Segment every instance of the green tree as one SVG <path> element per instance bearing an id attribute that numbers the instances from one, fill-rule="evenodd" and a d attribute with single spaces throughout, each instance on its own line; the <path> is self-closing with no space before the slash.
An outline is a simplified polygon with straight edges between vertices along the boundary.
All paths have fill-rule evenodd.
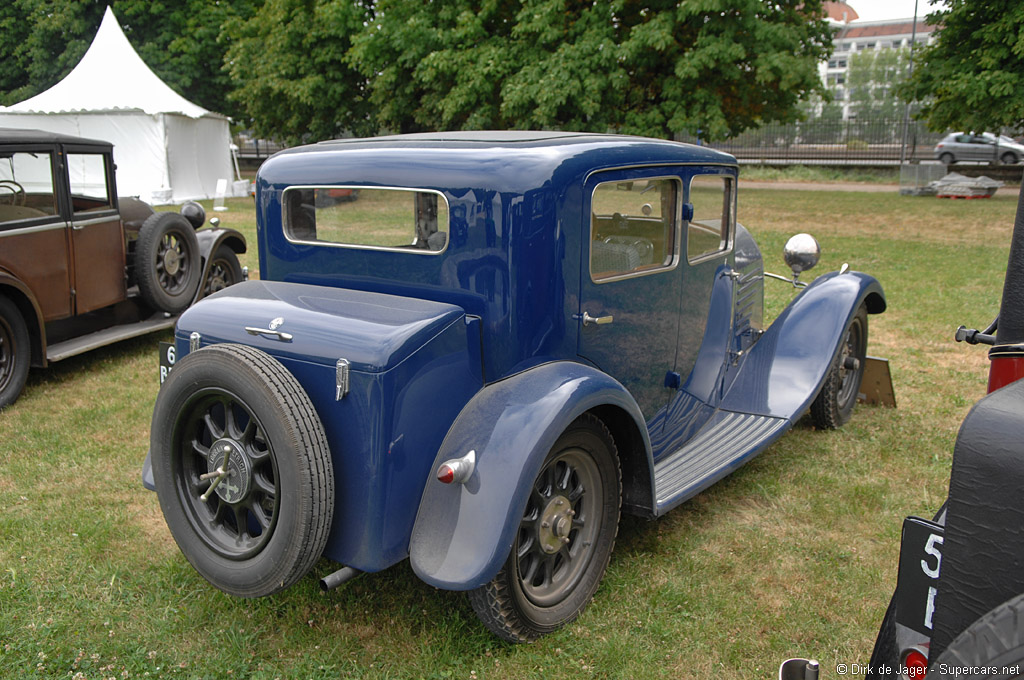
<path id="1" fill-rule="evenodd" d="M 702 138 L 721 138 L 767 122 L 796 120 L 799 100 L 822 90 L 816 64 L 831 51 L 831 33 L 822 19 L 821 0 L 654 0 L 646 3 L 633 0 L 456 0 L 440 5 L 402 0 L 378 0 L 373 25 L 355 38 L 351 59 L 369 82 L 369 99 L 382 126 L 401 131 L 484 127 L 553 128 L 602 131 L 613 130 L 666 137 L 678 131 L 702 131 Z"/>
<path id="2" fill-rule="evenodd" d="M 366 79 L 348 64 L 346 58 L 353 34 L 364 30 L 371 17 L 369 6 L 354 0 L 267 0 L 257 14 L 248 20 L 236 19 L 226 23 L 223 35 L 230 43 L 227 53 L 227 65 L 235 88 L 229 97 L 241 106 L 257 134 L 294 143 L 336 137 L 348 132 L 367 135 L 376 131 L 364 93 Z"/>
<path id="3" fill-rule="evenodd" d="M 155 0 L 112 0 L 110 4 L 125 34 L 144 62 L 175 91 L 205 108 L 228 114 L 233 113 L 224 98 L 231 85 L 227 73 L 222 69 L 224 48 L 218 41 L 221 27 L 230 17 L 251 17 L 261 0 L 180 0 L 174 3 Z M 0 5 L 0 70 L 0 103 L 10 105 L 48 89 L 70 72 L 88 49 L 102 20 L 106 3 L 57 0 L 10 0 Z"/>
<path id="4" fill-rule="evenodd" d="M 900 85 L 906 81 L 909 71 L 910 48 L 899 48 L 864 51 L 851 55 L 846 84 L 850 92 L 851 112 L 859 117 L 870 116 L 878 118 L 896 118 L 903 115 L 905 102 L 898 94 Z"/>
<path id="5" fill-rule="evenodd" d="M 929 128 L 938 131 L 951 129 L 974 130 L 997 129 L 1003 127 L 1024 128 L 1024 4 L 1016 0 L 946 0 L 946 8 L 928 15 L 928 22 L 937 26 L 934 43 L 923 49 L 906 93 L 911 99 L 922 102 L 921 114 Z"/>

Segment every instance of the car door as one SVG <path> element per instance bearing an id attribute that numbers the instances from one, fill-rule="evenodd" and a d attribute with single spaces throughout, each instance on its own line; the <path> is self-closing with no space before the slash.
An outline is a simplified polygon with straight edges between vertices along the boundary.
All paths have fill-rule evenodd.
<path id="1" fill-rule="evenodd" d="M 73 312 L 69 275 L 69 250 L 66 218 L 61 214 L 57 179 L 60 169 L 56 147 L 45 144 L 21 144 L 0 148 L 0 273 L 11 276 L 27 286 L 38 305 L 45 321 L 65 318 Z"/>
<path id="2" fill-rule="evenodd" d="M 622 383 L 633 395 L 648 420 L 667 403 L 669 393 L 665 387 L 666 375 L 674 370 L 675 364 L 682 280 L 679 266 L 683 186 L 678 172 L 666 167 L 594 172 L 585 183 L 583 215 L 589 216 L 589 225 L 584 225 L 580 290 L 578 354 Z"/>
<path id="3" fill-rule="evenodd" d="M 68 182 L 71 219 L 71 232 L 72 278 L 74 285 L 75 313 L 81 314 L 125 300 L 126 293 L 125 270 L 125 246 L 122 226 L 114 196 L 113 170 L 110 155 L 87 148 L 68 148 L 65 159 Z"/>
<path id="4" fill-rule="evenodd" d="M 970 144 L 966 145 L 969 149 L 969 159 L 975 161 L 990 161 L 994 159 L 995 151 L 994 140 L 985 137 L 981 135 L 973 135 L 970 140 Z"/>

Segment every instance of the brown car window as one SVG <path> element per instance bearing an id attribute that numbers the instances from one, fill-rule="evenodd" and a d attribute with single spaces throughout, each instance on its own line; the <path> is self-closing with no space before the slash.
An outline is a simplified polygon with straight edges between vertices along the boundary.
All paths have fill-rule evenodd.
<path id="1" fill-rule="evenodd" d="M 74 214 L 85 213 L 109 209 L 113 208 L 108 188 L 105 156 L 101 154 L 69 153 L 67 157 L 68 161 L 69 183 Z"/>
<path id="2" fill-rule="evenodd" d="M 57 214 L 57 208 L 52 169 L 52 157 L 50 153 L 42 151 L 20 152 L 0 153 L 0 224 L 40 218 Z"/>

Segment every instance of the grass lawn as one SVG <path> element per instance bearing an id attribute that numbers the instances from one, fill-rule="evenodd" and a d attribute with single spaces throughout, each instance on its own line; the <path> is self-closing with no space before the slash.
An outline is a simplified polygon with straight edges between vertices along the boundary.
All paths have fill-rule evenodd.
<path id="1" fill-rule="evenodd" d="M 895 579 L 901 520 L 907 514 L 930 516 L 944 498 L 955 433 L 966 410 L 986 391 L 986 350 L 953 343 L 956 325 L 987 326 L 997 311 L 1016 201 L 1010 194 L 979 201 L 954 201 L 883 194 L 741 189 L 739 215 L 761 243 L 769 270 L 785 274 L 780 251 L 789 234 L 811 232 L 822 242 L 823 260 L 812 276 L 847 263 L 880 278 L 890 303 L 886 314 L 870 317 L 869 353 L 890 358 L 899 408 L 858 407 L 849 426 L 825 433 L 802 423 L 745 468 L 657 522 L 624 517 L 612 561 L 596 599 L 575 624 L 530 646 L 507 646 L 483 631 L 462 594 L 434 590 L 416 579 L 406 562 L 321 595 L 312 576 L 285 593 L 259 600 L 234 599 L 213 589 L 186 563 L 166 529 L 155 495 L 142 489 L 139 478 L 157 386 L 157 336 L 144 337 L 33 371 L 21 400 L 0 414 L 0 678 L 668 678 L 773 678 L 780 660 L 797 654 L 819 658 L 826 677 L 834 677 L 836 663 L 866 663 Z M 241 262 L 257 275 L 253 203 L 236 198 L 220 216 L 225 225 L 243 229 L 252 249 Z M 767 281 L 768 315 L 777 315 L 794 293 L 786 283 Z M 321 561 L 317 577 L 337 568 Z"/>

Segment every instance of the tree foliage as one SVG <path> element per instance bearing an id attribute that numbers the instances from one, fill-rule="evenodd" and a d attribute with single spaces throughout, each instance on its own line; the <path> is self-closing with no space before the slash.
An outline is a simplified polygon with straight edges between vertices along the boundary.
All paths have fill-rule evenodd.
<path id="1" fill-rule="evenodd" d="M 110 0 L 110 4 L 125 34 L 144 62 L 175 91 L 203 107 L 230 115 L 232 111 L 224 99 L 231 86 L 227 73 L 222 70 L 224 46 L 218 42 L 221 27 L 230 17 L 250 17 L 261 0 Z M 0 103 L 10 105 L 44 91 L 58 82 L 74 68 L 89 47 L 99 27 L 107 3 L 58 0 L 6 0 L 0 4 L 0 70 Z"/>
<path id="2" fill-rule="evenodd" d="M 865 116 L 869 115 L 880 118 L 894 118 L 903 115 L 905 102 L 898 94 L 900 85 L 907 80 L 910 64 L 910 48 L 887 49 L 864 51 L 851 55 L 846 85 L 850 92 L 851 111 L 858 116 Z"/>
<path id="3" fill-rule="evenodd" d="M 344 133 L 372 134 L 375 130 L 364 94 L 365 78 L 348 64 L 346 56 L 351 45 L 351 36 L 363 30 L 370 17 L 368 6 L 354 0 L 267 0 L 257 14 L 248 20 L 237 19 L 227 22 L 223 32 L 231 44 L 226 56 L 230 76 L 235 86 L 230 98 L 239 104 L 257 135 L 293 142 L 313 141 L 340 136 Z"/>
<path id="4" fill-rule="evenodd" d="M 194 102 L 251 124 L 259 135 L 304 142 L 343 135 L 454 129 L 537 128 L 624 132 L 666 137 L 682 132 L 699 133 L 702 138 L 721 138 L 764 123 L 799 118 L 799 102 L 824 91 L 816 65 L 831 50 L 831 33 L 823 19 L 822 0 L 449 0 L 437 3 L 409 0 L 109 0 L 124 30 L 144 61 L 173 88 Z M 77 63 L 98 29 L 105 4 L 97 0 L 7 0 L 0 5 L 0 101 L 10 104 L 51 87 Z"/>
<path id="5" fill-rule="evenodd" d="M 920 52 L 920 67 L 916 68 L 906 92 L 912 98 L 922 102 L 921 116 L 933 130 L 995 130 L 1002 127 L 1024 128 L 1024 4 L 1016 0 L 946 0 L 946 8 L 928 15 L 928 22 L 938 25 L 935 42 Z"/>
<path id="6" fill-rule="evenodd" d="M 456 0 L 438 5 L 400 0 L 378 0 L 372 27 L 356 37 L 350 59 L 368 80 L 370 100 L 382 125 L 398 130 L 497 128 L 557 128 L 600 131 L 613 130 L 666 137 L 678 131 L 702 129 L 704 137 L 723 137 L 764 122 L 794 120 L 798 101 L 822 89 L 816 66 L 831 48 L 831 35 L 822 18 L 821 0 L 654 0 L 646 3 L 633 0 Z"/>

